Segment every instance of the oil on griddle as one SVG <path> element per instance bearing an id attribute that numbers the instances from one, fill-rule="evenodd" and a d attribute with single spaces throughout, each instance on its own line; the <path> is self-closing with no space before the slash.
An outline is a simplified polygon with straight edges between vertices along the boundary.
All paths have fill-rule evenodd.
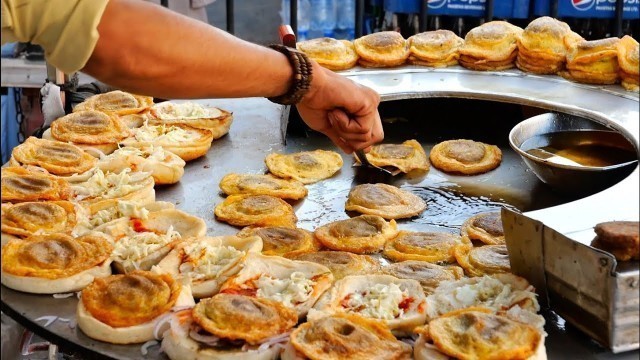
<path id="1" fill-rule="evenodd" d="M 413 138 L 421 143 L 428 154 L 433 145 L 444 140 L 459 139 L 469 139 L 499 146 L 503 153 L 502 163 L 498 168 L 487 173 L 473 176 L 460 176 L 443 173 L 432 166 L 428 173 L 411 173 L 395 177 L 390 184 L 412 192 L 427 201 L 427 210 L 418 217 L 398 221 L 399 228 L 418 231 L 443 231 L 455 233 L 466 219 L 476 214 L 488 211 L 496 211 L 504 207 L 524 212 L 549 207 L 575 200 L 579 197 L 554 192 L 536 178 L 508 144 L 508 134 L 512 127 L 526 118 L 546 111 L 519 105 L 476 100 L 435 98 L 390 101 L 381 103 L 380 112 L 384 123 L 385 143 L 399 143 Z M 350 189 L 357 184 L 352 166 L 353 156 L 343 154 L 344 165 L 341 171 L 334 177 L 309 186 L 309 196 L 295 209 L 299 219 L 298 226 L 311 230 L 322 224 L 356 215 L 345 213 L 344 206 Z M 323 136 L 307 129 L 293 110 L 287 130 L 287 151 L 292 152 L 317 149 L 335 149 L 331 142 Z"/>

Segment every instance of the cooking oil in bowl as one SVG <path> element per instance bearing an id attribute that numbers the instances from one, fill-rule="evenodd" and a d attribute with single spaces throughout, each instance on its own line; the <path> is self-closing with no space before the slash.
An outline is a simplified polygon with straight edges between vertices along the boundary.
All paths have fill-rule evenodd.
<path id="1" fill-rule="evenodd" d="M 611 131 L 589 130 L 580 131 L 565 131 L 536 135 L 524 141 L 519 148 L 532 156 L 558 164 L 580 167 L 592 167 L 603 168 L 626 164 L 637 160 L 637 155 L 634 148 L 621 134 Z"/>

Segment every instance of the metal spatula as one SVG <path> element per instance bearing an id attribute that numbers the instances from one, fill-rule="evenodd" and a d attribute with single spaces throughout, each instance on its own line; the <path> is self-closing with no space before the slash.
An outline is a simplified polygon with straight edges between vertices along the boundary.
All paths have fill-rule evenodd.
<path id="1" fill-rule="evenodd" d="M 357 150 L 355 154 L 362 166 L 358 166 L 355 173 L 356 181 L 360 183 L 389 183 L 396 174 L 386 169 L 374 165 L 369 162 L 363 150 Z"/>
<path id="2" fill-rule="evenodd" d="M 363 166 L 374 169 L 374 170 L 383 172 L 391 176 L 395 176 L 396 174 L 395 173 L 381 167 L 379 167 L 370 163 L 366 156 L 365 152 L 362 150 L 356 150 L 355 152 L 358 159 L 362 165 Z"/>

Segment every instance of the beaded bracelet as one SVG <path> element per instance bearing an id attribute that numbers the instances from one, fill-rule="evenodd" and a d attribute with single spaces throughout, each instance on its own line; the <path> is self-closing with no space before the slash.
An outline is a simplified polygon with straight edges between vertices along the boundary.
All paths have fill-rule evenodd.
<path id="1" fill-rule="evenodd" d="M 312 65 L 307 55 L 295 49 L 278 44 L 271 44 L 269 47 L 286 55 L 292 67 L 294 75 L 292 83 L 288 91 L 283 95 L 267 98 L 272 102 L 284 105 L 294 105 L 301 101 L 304 96 L 309 90 L 313 78 L 312 71 Z"/>

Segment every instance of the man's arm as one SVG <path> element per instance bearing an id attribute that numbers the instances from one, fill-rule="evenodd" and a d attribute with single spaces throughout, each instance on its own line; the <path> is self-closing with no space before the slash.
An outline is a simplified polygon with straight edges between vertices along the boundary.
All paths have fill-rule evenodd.
<path id="1" fill-rule="evenodd" d="M 100 37 L 91 57 L 83 70 L 106 83 L 129 91 L 167 98 L 247 97 L 252 96 L 272 97 L 286 93 L 291 84 L 292 70 L 286 56 L 276 51 L 238 39 L 218 29 L 171 12 L 163 8 L 143 2 L 132 0 L 110 0 L 98 27 Z M 309 92 L 297 107 L 301 116 L 312 129 L 322 132 L 347 153 L 360 148 L 365 148 L 383 139 L 383 133 L 377 108 L 379 101 L 378 94 L 314 63 L 312 84 Z"/>
<path id="2" fill-rule="evenodd" d="M 165 98 L 200 98 L 223 97 L 275 96 L 286 93 L 293 73 L 286 56 L 276 51 L 238 39 L 216 28 L 170 11 L 162 7 L 141 1 L 131 0 L 110 0 L 98 25 L 99 38 L 92 55 L 82 71 L 87 73 L 113 86 L 134 92 Z"/>
<path id="3" fill-rule="evenodd" d="M 42 44 L 48 61 L 69 73 L 79 69 L 110 85 L 126 91 L 164 98 L 196 98 L 274 96 L 285 94 L 292 84 L 293 71 L 286 56 L 276 51 L 241 40 L 206 24 L 175 13 L 156 5 L 136 0 L 21 0 L 2 0 L 2 27 L 3 41 L 10 38 Z M 383 134 L 378 111 L 379 97 L 376 92 L 319 66 L 313 61 L 313 79 L 308 92 L 297 106 L 302 118 L 312 129 L 322 132 L 346 152 L 367 147 L 382 140 Z"/>

